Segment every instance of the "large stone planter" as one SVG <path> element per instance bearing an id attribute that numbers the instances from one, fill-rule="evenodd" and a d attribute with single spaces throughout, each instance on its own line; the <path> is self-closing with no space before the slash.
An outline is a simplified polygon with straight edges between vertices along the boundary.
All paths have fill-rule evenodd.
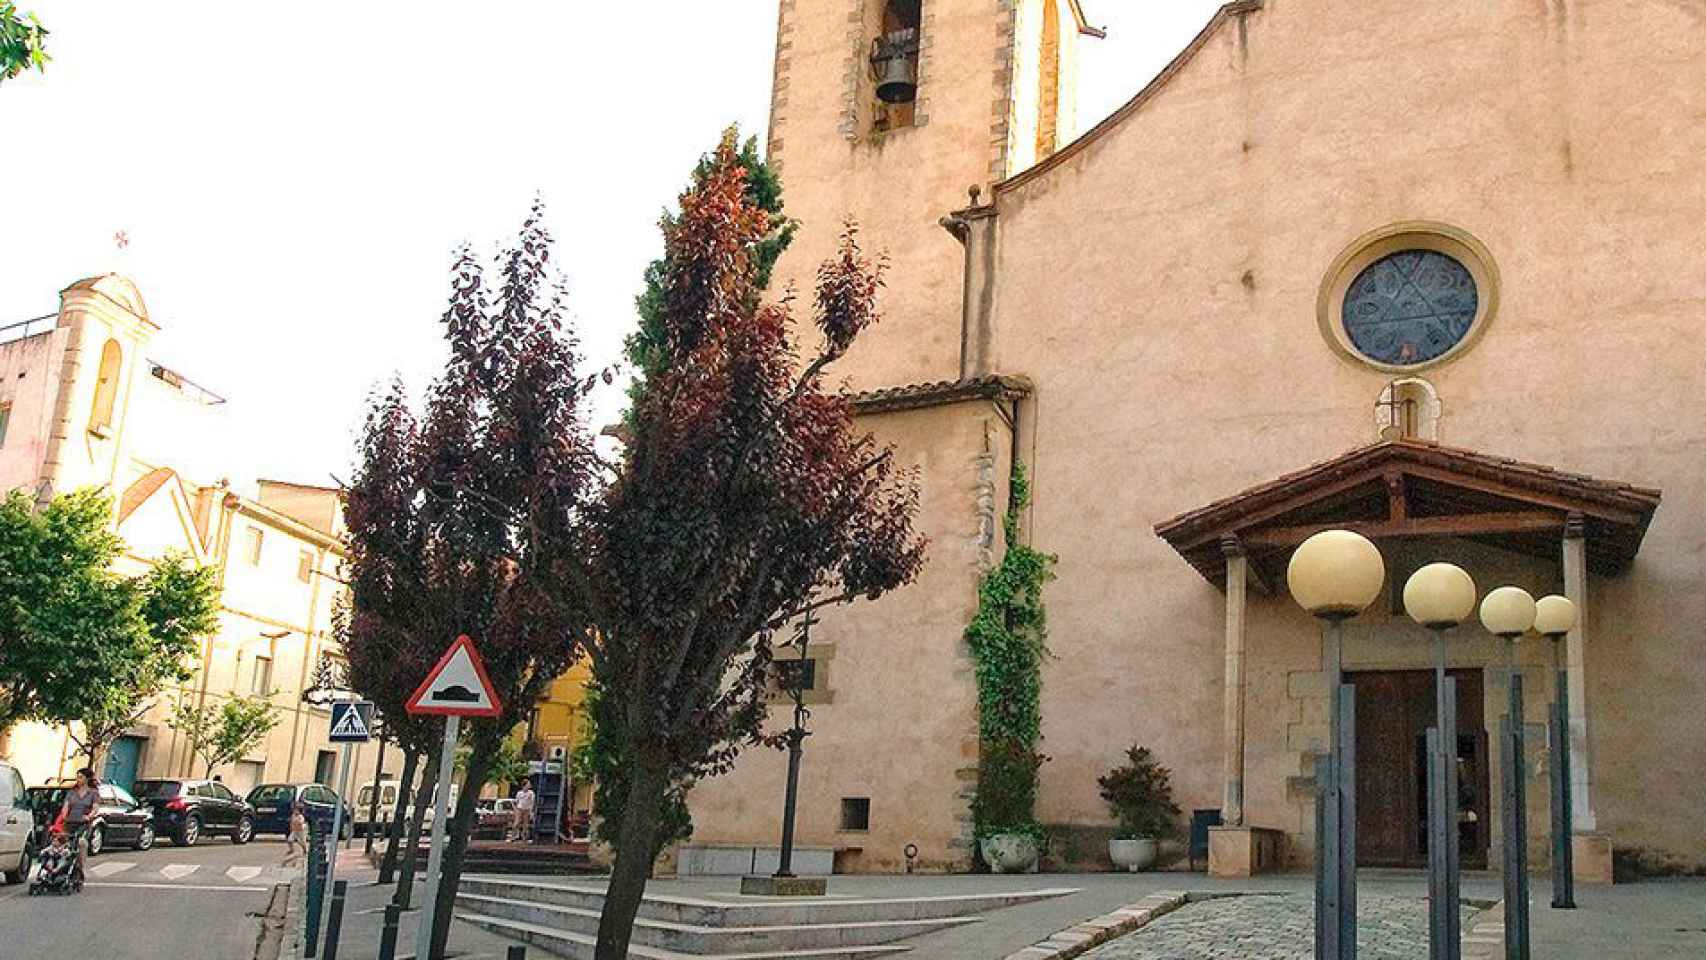
<path id="1" fill-rule="evenodd" d="M 981 852 L 993 873 L 1036 873 L 1038 868 L 1039 852 L 1036 842 L 1030 836 L 1019 834 L 997 834 L 985 838 L 981 843 Z"/>
<path id="2" fill-rule="evenodd" d="M 1109 855 L 1114 864 L 1131 872 L 1137 872 L 1148 869 L 1155 864 L 1158 854 L 1158 841 L 1154 838 L 1139 838 L 1135 839 L 1113 839 L 1109 841 Z"/>

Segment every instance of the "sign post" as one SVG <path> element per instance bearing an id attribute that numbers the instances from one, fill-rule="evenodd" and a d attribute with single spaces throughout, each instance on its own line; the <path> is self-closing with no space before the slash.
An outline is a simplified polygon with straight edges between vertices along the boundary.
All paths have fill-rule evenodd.
<path id="1" fill-rule="evenodd" d="M 369 701 L 339 701 L 331 704 L 330 742 L 342 744 L 340 768 L 337 787 L 338 801 L 335 805 L 330 834 L 331 846 L 326 882 L 328 890 L 335 879 L 339 842 L 343 825 L 343 810 L 351 769 L 352 748 L 355 744 L 367 742 L 371 736 L 373 721 L 374 704 Z"/>
<path id="2" fill-rule="evenodd" d="M 500 701 L 470 637 L 463 635 L 457 638 L 405 705 L 406 711 L 412 715 L 443 715 L 446 720 L 434 799 L 434 817 L 425 882 L 426 890 L 416 942 L 416 957 L 420 960 L 433 960 L 432 943 L 439 886 L 441 882 L 444 840 L 449 827 L 448 797 L 455 752 L 463 717 L 495 717 L 501 714 Z"/>

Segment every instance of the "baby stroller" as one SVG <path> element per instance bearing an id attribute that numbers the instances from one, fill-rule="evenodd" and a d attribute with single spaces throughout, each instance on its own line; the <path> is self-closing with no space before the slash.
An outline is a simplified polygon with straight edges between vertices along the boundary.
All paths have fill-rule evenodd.
<path id="1" fill-rule="evenodd" d="M 78 863 L 77 846 L 82 840 L 80 835 L 70 842 L 43 845 L 39 847 L 39 865 L 28 889 L 28 895 L 77 893 L 82 890 L 84 879 Z M 54 830 L 53 838 L 62 840 L 65 836 L 62 830 Z"/>

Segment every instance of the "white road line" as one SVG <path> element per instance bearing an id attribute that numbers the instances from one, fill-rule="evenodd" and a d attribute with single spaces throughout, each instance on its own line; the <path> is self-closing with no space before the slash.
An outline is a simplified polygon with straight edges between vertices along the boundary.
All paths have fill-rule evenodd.
<path id="1" fill-rule="evenodd" d="M 261 886 L 222 886 L 167 883 L 129 882 L 100 882 L 93 881 L 84 883 L 87 888 L 137 888 L 184 891 L 229 892 L 268 892 L 273 888 Z"/>
<path id="2" fill-rule="evenodd" d="M 252 880 L 262 873 L 263 868 L 248 866 L 233 866 L 226 871 L 226 876 L 240 884 Z"/>
<path id="3" fill-rule="evenodd" d="M 134 868 L 137 864 L 133 862 L 109 861 L 91 866 L 88 871 L 90 875 L 104 878 Z"/>
<path id="4" fill-rule="evenodd" d="M 176 880 L 194 873 L 198 870 L 200 865 L 196 864 L 170 864 L 160 868 L 159 873 L 170 880 Z"/>

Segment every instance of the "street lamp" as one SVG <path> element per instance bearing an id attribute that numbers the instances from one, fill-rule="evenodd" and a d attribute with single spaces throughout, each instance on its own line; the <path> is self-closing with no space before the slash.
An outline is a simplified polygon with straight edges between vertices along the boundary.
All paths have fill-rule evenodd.
<path id="1" fill-rule="evenodd" d="M 1430 960 L 1456 960 L 1460 955 L 1459 874 L 1460 852 L 1457 824 L 1459 787 L 1457 766 L 1456 703 L 1455 681 L 1446 676 L 1446 631 L 1457 626 L 1474 613 L 1477 589 L 1470 575 L 1455 564 L 1431 563 L 1417 570 L 1406 583 L 1403 596 L 1405 608 L 1411 617 L 1434 634 L 1436 725 L 1427 732 L 1428 778 L 1428 848 Z"/>
<path id="2" fill-rule="evenodd" d="M 1534 630 L 1551 640 L 1555 685 L 1554 700 L 1550 707 L 1548 729 L 1551 760 L 1550 768 L 1552 852 L 1552 908 L 1573 909 L 1572 795 L 1567 672 L 1562 652 L 1563 640 L 1576 625 L 1578 617 L 1575 605 L 1567 597 L 1552 595 L 1537 600 Z"/>
<path id="3" fill-rule="evenodd" d="M 808 612 L 797 628 L 795 639 L 800 652 L 788 691 L 794 703 L 792 727 L 783 735 L 788 748 L 788 764 L 784 810 L 784 816 L 778 867 L 773 876 L 779 879 L 793 878 L 791 863 L 793 851 L 799 774 L 804 739 L 811 734 L 804 726 L 811 713 L 805 706 L 805 693 L 808 688 L 807 672 L 813 669 L 809 657 L 809 628 L 819 621 Z"/>
<path id="4" fill-rule="evenodd" d="M 1315 960 L 1354 960 L 1357 953 L 1355 720 L 1354 687 L 1342 683 L 1342 622 L 1364 611 L 1379 595 L 1386 579 L 1384 564 L 1378 549 L 1367 538 L 1346 530 L 1327 530 L 1309 537 L 1295 550 L 1287 569 L 1287 584 L 1295 601 L 1323 624 L 1329 715 L 1329 753 L 1316 761 L 1316 823 Z"/>
<path id="5" fill-rule="evenodd" d="M 1504 841 L 1504 888 L 1507 907 L 1506 960 L 1529 960 L 1528 940 L 1529 930 L 1526 840 L 1526 804 L 1524 751 L 1522 678 L 1515 663 L 1515 641 L 1534 626 L 1536 621 L 1536 603 L 1529 593 L 1513 585 L 1492 590 L 1482 602 L 1480 616 L 1485 629 L 1504 640 L 1508 673 L 1508 704 L 1503 726 L 1502 796 Z"/>

